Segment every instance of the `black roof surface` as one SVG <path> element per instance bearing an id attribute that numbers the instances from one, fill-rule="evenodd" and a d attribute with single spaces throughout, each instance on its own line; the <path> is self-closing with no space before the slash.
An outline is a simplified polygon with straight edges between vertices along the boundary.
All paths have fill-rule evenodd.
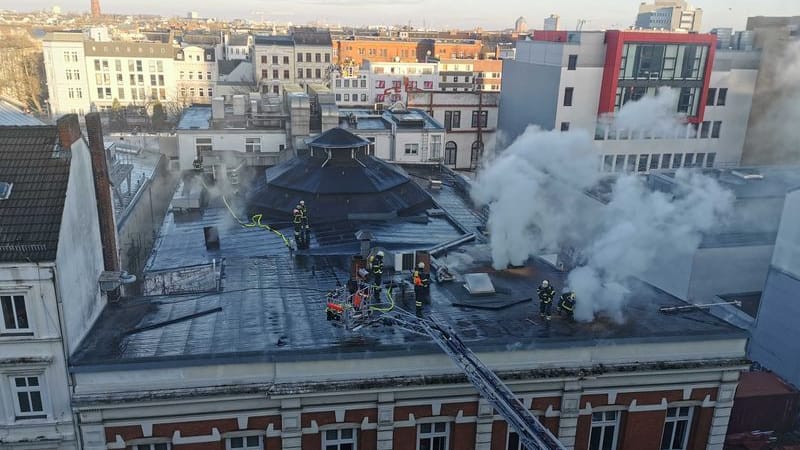
<path id="1" fill-rule="evenodd" d="M 213 257 L 225 259 L 220 292 L 127 299 L 108 306 L 71 360 L 74 371 L 104 369 L 142 363 L 166 366 L 232 362 L 354 358 L 354 359 L 439 352 L 429 340 L 392 327 L 376 324 L 351 333 L 325 320 L 325 291 L 347 280 L 349 257 L 357 252 L 358 245 L 350 231 L 341 235 L 341 244 L 321 245 L 317 236 L 310 251 L 290 254 L 274 234 L 242 227 L 228 218 L 222 208 L 213 207 L 191 220 L 167 222 L 148 270 L 207 262 Z M 607 345 L 611 342 L 685 342 L 744 336 L 740 330 L 702 311 L 667 316 L 658 312 L 658 306 L 683 304 L 680 300 L 643 282 L 632 282 L 635 292 L 624 310 L 625 322 L 619 325 L 601 317 L 590 323 L 570 323 L 557 317 L 548 332 L 536 315 L 535 288 L 545 277 L 560 289 L 565 275 L 543 262 L 533 259 L 524 268 L 496 271 L 489 266 L 487 244 L 475 243 L 449 252 L 448 261 L 459 260 L 458 273 L 488 272 L 498 293 L 487 297 L 470 297 L 460 282 L 432 284 L 431 305 L 426 307 L 426 314 L 435 314 L 454 328 L 468 345 L 476 351 L 502 351 L 510 349 L 545 348 L 578 345 Z M 429 191 L 438 205 L 446 209 L 450 220 L 457 220 L 459 230 L 443 228 L 443 221 L 420 225 L 409 234 L 405 222 L 375 224 L 375 245 L 397 244 L 425 249 L 473 231 L 483 223 L 481 212 L 470 209 L 453 179 L 439 175 L 446 181 L 441 190 Z M 203 245 L 202 228 L 210 223 L 220 224 L 220 250 L 209 253 Z M 457 303 L 478 303 L 505 302 L 513 305 L 503 309 L 491 310 L 453 305 Z M 413 299 L 395 290 L 396 306 L 413 311 Z M 386 274 L 384 278 L 408 279 L 409 273 Z M 403 245 L 412 236 L 429 241 Z"/>
<path id="2" fill-rule="evenodd" d="M 339 127 L 335 127 L 325 131 L 308 142 L 308 145 L 313 147 L 328 148 L 337 148 L 348 149 L 354 147 L 360 147 L 370 145 L 369 141 L 349 131 Z"/>
<path id="3" fill-rule="evenodd" d="M 55 261 L 70 169 L 70 155 L 68 151 L 57 152 L 58 130 L 56 126 L 32 126 L 6 127 L 0 126 L 0 182 L 13 183 L 10 198 L 0 201 L 0 261 Z"/>
<path id="4" fill-rule="evenodd" d="M 294 43 L 291 36 L 285 35 L 278 35 L 274 36 L 264 35 L 255 35 L 254 40 L 255 45 L 277 45 L 292 46 Z"/>
<path id="5" fill-rule="evenodd" d="M 292 37 L 296 45 L 325 46 L 332 46 L 332 41 L 330 32 L 326 31 L 293 31 Z"/>

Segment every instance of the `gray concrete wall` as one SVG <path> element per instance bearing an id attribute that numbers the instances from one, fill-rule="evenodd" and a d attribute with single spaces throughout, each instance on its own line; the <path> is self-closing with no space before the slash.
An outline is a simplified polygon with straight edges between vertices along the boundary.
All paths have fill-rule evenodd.
<path id="1" fill-rule="evenodd" d="M 778 269 L 791 275 L 796 278 L 800 279 L 800 189 L 795 189 L 787 194 L 780 227 L 778 233 L 774 255 L 772 262 L 773 266 Z M 797 292 L 798 298 L 800 298 L 800 292 Z"/>
<path id="2" fill-rule="evenodd" d="M 772 260 L 772 264 L 762 296 L 757 317 L 748 348 L 748 357 L 774 372 L 796 386 L 800 386 L 800 330 L 797 323 L 800 316 L 800 189 L 795 189 L 787 194 L 784 210 Z"/>
<path id="3" fill-rule="evenodd" d="M 766 280 L 773 249 L 773 245 L 758 245 L 715 248 L 700 248 L 695 255 L 689 287 L 689 300 L 694 303 L 710 303 L 715 301 L 715 296 L 721 294 L 748 292 L 758 292 L 762 290 Z"/>
<path id="4" fill-rule="evenodd" d="M 497 142 L 502 146 L 508 145 L 517 137 L 522 134 L 529 125 L 534 124 L 548 130 L 553 129 L 555 125 L 558 96 L 553 94 L 559 91 L 561 71 L 560 65 L 548 65 L 530 64 L 506 59 L 503 63 L 503 88 L 501 92 L 498 127 L 500 131 Z"/>
<path id="5" fill-rule="evenodd" d="M 177 176 L 168 170 L 168 159 L 162 155 L 151 179 L 146 181 L 125 213 L 117 220 L 120 267 L 124 270 L 136 275 L 138 280 L 142 280 L 142 271 L 149 255 L 152 250 L 154 241 L 168 208 L 177 184 Z M 126 286 L 123 290 L 125 295 L 134 295 L 139 293 L 140 281 L 134 285 Z"/>
<path id="6" fill-rule="evenodd" d="M 90 328 L 105 305 L 106 297 L 100 293 L 98 279 L 104 269 L 104 265 L 96 199 L 91 164 L 89 148 L 82 138 L 72 144 L 70 173 L 59 236 L 56 261 L 58 293 L 63 304 L 67 348 L 69 353 L 73 351 Z"/>

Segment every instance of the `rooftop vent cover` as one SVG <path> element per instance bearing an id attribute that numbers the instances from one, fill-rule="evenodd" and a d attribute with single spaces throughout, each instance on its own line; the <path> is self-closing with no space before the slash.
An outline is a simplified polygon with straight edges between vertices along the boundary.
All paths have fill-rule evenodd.
<path id="1" fill-rule="evenodd" d="M 12 190 L 13 184 L 13 183 L 4 182 L 0 182 L 0 200 L 4 200 L 9 198 Z"/>
<path id="2" fill-rule="evenodd" d="M 490 295 L 495 293 L 495 289 L 491 280 L 487 273 L 472 273 L 463 275 L 465 283 L 464 286 L 471 295 Z"/>

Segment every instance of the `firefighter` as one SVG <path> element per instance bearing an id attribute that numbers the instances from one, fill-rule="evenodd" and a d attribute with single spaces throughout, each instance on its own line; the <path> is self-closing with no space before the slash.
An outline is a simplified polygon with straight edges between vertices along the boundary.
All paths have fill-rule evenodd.
<path id="1" fill-rule="evenodd" d="M 384 251 L 378 251 L 374 256 L 370 258 L 370 262 L 371 270 L 373 278 L 373 284 L 376 288 L 380 288 L 382 284 L 382 278 L 384 266 Z"/>
<path id="2" fill-rule="evenodd" d="M 305 241 L 302 226 L 302 219 L 300 211 L 298 209 L 294 209 L 292 213 L 292 220 L 294 228 L 294 235 L 297 248 L 300 249 L 306 248 L 305 245 Z"/>
<path id="3" fill-rule="evenodd" d="M 552 302 L 555 295 L 555 290 L 550 285 L 548 280 L 543 280 L 541 284 L 537 289 L 537 293 L 540 301 L 540 317 L 546 320 L 549 325 L 551 318 Z"/>
<path id="4" fill-rule="evenodd" d="M 305 204 L 304 200 L 300 200 L 299 204 L 295 207 L 300 212 L 303 236 L 304 242 L 308 243 L 310 239 L 310 229 L 308 217 L 308 211 Z"/>
<path id="5" fill-rule="evenodd" d="M 416 269 L 413 274 L 412 279 L 415 291 L 415 298 L 418 303 L 418 307 L 421 307 L 421 303 L 430 302 L 430 275 L 425 270 L 425 262 L 419 262 Z"/>
<path id="6" fill-rule="evenodd" d="M 571 291 L 567 291 L 562 294 L 559 301 L 558 308 L 559 316 L 562 312 L 566 314 L 568 319 L 573 320 L 574 318 L 574 310 L 576 301 L 576 297 L 575 293 Z"/>

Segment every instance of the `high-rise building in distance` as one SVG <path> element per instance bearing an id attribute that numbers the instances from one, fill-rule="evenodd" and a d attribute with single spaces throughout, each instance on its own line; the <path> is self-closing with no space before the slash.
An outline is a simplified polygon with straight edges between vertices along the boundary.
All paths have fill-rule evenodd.
<path id="1" fill-rule="evenodd" d="M 661 29 L 669 31 L 677 31 L 681 30 L 689 32 L 699 32 L 701 27 L 702 17 L 702 9 L 692 7 L 684 0 L 655 0 L 652 4 L 641 3 L 639 7 L 636 23 L 636 28 L 653 29 Z"/>

